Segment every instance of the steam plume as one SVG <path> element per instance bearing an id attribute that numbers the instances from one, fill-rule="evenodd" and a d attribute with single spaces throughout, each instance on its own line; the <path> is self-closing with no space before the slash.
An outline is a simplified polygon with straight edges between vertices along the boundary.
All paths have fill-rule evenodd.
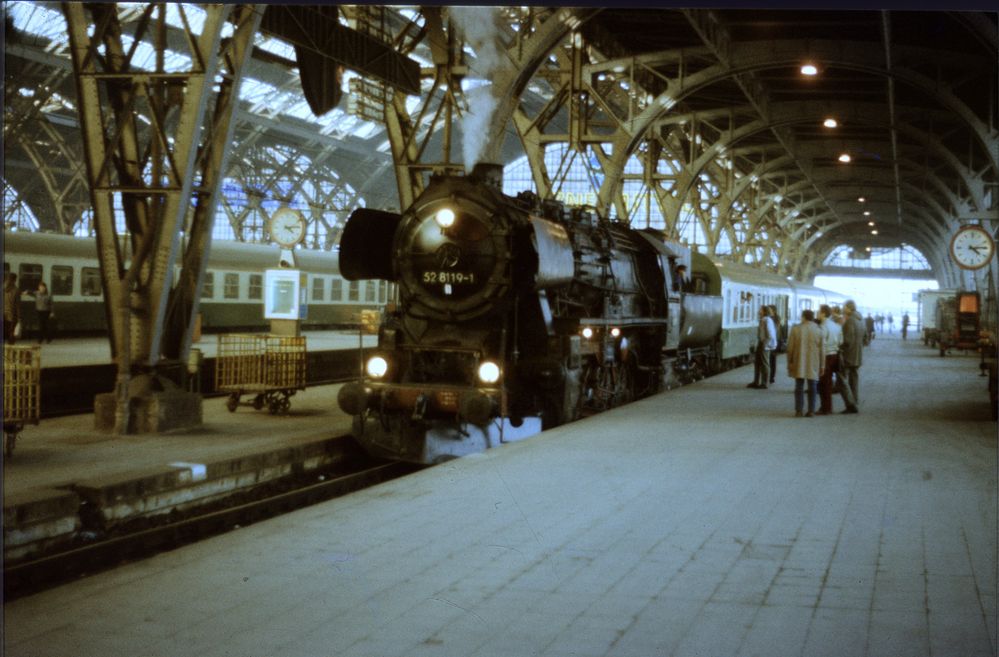
<path id="1" fill-rule="evenodd" d="M 491 81 L 502 62 L 502 54 L 498 44 L 499 32 L 497 28 L 498 8 L 486 6 L 454 6 L 449 8 L 449 15 L 475 53 L 475 60 L 470 64 L 476 78 L 480 78 L 486 83 L 466 92 L 469 107 L 463 122 L 463 154 L 466 171 L 470 171 L 478 161 L 488 140 L 490 123 L 498 102 L 492 93 Z"/>

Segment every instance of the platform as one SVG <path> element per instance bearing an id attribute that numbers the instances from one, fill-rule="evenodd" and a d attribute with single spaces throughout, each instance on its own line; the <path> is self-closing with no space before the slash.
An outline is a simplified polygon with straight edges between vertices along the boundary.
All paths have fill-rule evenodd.
<path id="1" fill-rule="evenodd" d="M 93 414 L 46 419 L 38 425 L 24 428 L 12 457 L 3 461 L 5 559 L 20 559 L 69 541 L 81 530 L 79 505 L 86 499 L 101 531 L 126 522 L 217 501 L 229 495 L 293 474 L 333 467 L 343 461 L 355 445 L 343 445 L 340 438 L 350 432 L 351 420 L 336 407 L 337 384 L 308 388 L 292 396 L 289 413 L 273 415 L 266 411 L 241 406 L 234 412 L 227 411 L 225 398 L 205 399 L 202 427 L 159 435 L 148 434 L 117 436 L 95 430 Z"/>
<path id="2" fill-rule="evenodd" d="M 388 657 L 635 656 L 984 656 L 996 654 L 996 424 L 990 420 L 985 385 L 973 356 L 941 357 L 921 344 L 881 336 L 867 352 L 861 374 L 861 414 L 794 419 L 791 384 L 780 363 L 777 386 L 765 391 L 745 389 L 752 372 L 745 367 L 473 457 L 462 459 L 4 605 L 6 656 L 189 655 Z"/>

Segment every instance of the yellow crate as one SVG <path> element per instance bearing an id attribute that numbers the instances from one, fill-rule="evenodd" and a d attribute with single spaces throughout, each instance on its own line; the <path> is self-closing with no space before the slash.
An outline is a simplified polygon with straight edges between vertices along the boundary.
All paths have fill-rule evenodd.
<path id="1" fill-rule="evenodd" d="M 249 392 L 283 389 L 304 389 L 306 378 L 306 338 L 302 336 L 280 336 L 268 334 L 219 334 L 215 373 L 215 388 L 220 391 Z"/>
<path id="2" fill-rule="evenodd" d="M 28 423 L 37 424 L 40 416 L 40 374 L 41 370 L 39 345 L 4 345 L 3 391 L 4 409 L 4 423 Z"/>

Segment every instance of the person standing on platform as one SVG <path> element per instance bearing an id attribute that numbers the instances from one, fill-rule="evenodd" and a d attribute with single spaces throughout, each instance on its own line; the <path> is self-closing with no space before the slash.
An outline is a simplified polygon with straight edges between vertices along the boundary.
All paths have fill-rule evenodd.
<path id="1" fill-rule="evenodd" d="M 808 400 L 806 417 L 813 417 L 815 413 L 817 383 L 824 370 L 822 330 L 814 321 L 814 311 L 807 309 L 802 312 L 800 323 L 792 327 L 788 340 L 787 355 L 788 375 L 795 379 L 794 401 L 795 405 L 795 417 L 803 417 L 805 385 L 807 381 Z"/>
<path id="2" fill-rule="evenodd" d="M 902 331 L 902 339 L 905 340 L 907 339 L 908 328 L 910 321 L 909 315 L 906 313 L 904 313 L 901 321 Z"/>
<path id="3" fill-rule="evenodd" d="M 16 328 L 20 320 L 20 291 L 17 285 L 17 274 L 9 272 L 5 276 L 4 291 L 3 332 L 3 337 L 5 342 L 12 345 L 16 342 Z"/>
<path id="4" fill-rule="evenodd" d="M 750 388 L 767 389 L 770 376 L 770 352 L 777 347 L 776 331 L 767 306 L 761 306 L 759 310 L 759 321 L 755 355 L 754 382 L 746 386 Z"/>
<path id="5" fill-rule="evenodd" d="M 44 282 L 40 282 L 36 291 L 29 291 L 28 294 L 34 296 L 36 310 L 38 315 L 39 329 L 38 344 L 45 342 L 51 343 L 52 339 L 50 331 L 50 320 L 53 314 L 53 303 L 52 296 Z"/>
<path id="6" fill-rule="evenodd" d="M 774 385 L 777 366 L 777 354 L 787 347 L 785 342 L 782 346 L 782 330 L 780 317 L 776 305 L 769 305 L 770 316 L 774 324 L 777 338 L 777 346 L 770 351 L 770 374 L 769 383 Z"/>
<path id="7" fill-rule="evenodd" d="M 869 314 L 865 317 L 865 325 L 869 339 L 869 340 L 873 340 L 875 336 L 875 321 L 873 317 Z"/>
<path id="8" fill-rule="evenodd" d="M 893 334 L 894 326 L 894 318 L 893 316 L 890 312 L 887 317 L 887 322 L 889 326 L 889 333 Z"/>
<path id="9" fill-rule="evenodd" d="M 819 384 L 820 408 L 816 415 L 828 415 L 832 413 L 833 376 L 838 370 L 838 353 L 842 340 L 842 330 L 840 326 L 834 319 L 830 306 L 824 304 L 820 306 L 819 317 L 823 340 L 824 368 Z"/>
<path id="10" fill-rule="evenodd" d="M 862 355 L 865 342 L 866 329 L 862 318 L 856 309 L 856 303 L 852 300 L 847 300 L 844 305 L 843 342 L 840 353 L 839 366 L 843 384 L 840 389 L 847 407 L 844 413 L 857 413 L 859 404 L 859 369 L 862 364 Z"/>

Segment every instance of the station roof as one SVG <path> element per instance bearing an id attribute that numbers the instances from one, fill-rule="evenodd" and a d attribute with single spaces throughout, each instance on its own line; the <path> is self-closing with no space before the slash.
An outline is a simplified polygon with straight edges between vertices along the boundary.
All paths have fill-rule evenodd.
<path id="1" fill-rule="evenodd" d="M 769 218 L 748 230 L 763 227 L 824 256 L 843 243 L 857 249 L 913 244 L 937 267 L 952 227 L 966 221 L 999 222 L 999 112 L 997 108 L 997 16 L 994 12 L 881 10 L 604 8 L 494 7 L 501 21 L 496 36 L 512 49 L 550 20 L 565 22 L 564 34 L 520 89 L 521 113 L 536 122 L 544 115 L 550 134 L 572 133 L 572 106 L 555 98 L 569 88 L 586 94 L 587 136 L 604 138 L 603 165 L 621 170 L 652 147 L 678 171 L 665 176 L 660 189 L 693 204 L 724 208 L 718 221 L 753 221 L 752 208 L 765 208 Z M 293 43 L 261 31 L 242 87 L 232 175 L 244 182 L 276 167 L 274 151 L 297 163 L 290 171 L 323 175 L 371 208 L 398 207 L 396 172 L 384 124 L 352 114 L 349 99 L 322 116 L 315 116 L 303 97 Z M 65 220 L 44 211 L 56 189 L 66 205 L 87 206 L 87 190 L 80 187 L 80 138 L 74 106 L 75 93 L 58 2 L 10 2 L 6 13 L 5 179 L 36 212 L 42 228 L 68 232 Z M 380 15 L 386 38 L 428 28 L 419 6 L 392 6 Z M 404 55 L 427 72 L 439 64 L 429 39 L 409 38 Z M 527 149 L 508 124 L 500 153 L 506 163 L 523 156 Z M 579 79 L 566 87 L 565 47 L 576 38 Z M 121 5 L 123 27 L 134 29 L 141 5 Z M 409 94 L 404 105 L 414 117 L 431 99 Z M 476 79 L 474 67 L 462 84 L 466 91 L 491 81 Z M 348 61 L 344 91 L 356 76 Z M 431 91 L 425 74 L 422 90 Z"/>

